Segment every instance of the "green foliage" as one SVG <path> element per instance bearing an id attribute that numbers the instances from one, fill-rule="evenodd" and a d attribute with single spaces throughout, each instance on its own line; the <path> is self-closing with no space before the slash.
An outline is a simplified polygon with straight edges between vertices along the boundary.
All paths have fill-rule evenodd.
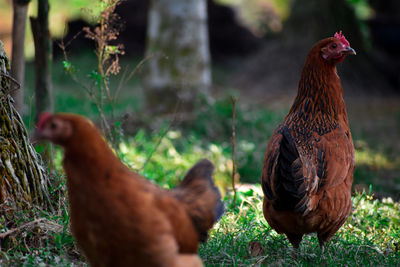
<path id="1" fill-rule="evenodd" d="M 267 143 L 273 131 L 283 118 L 286 112 L 285 108 L 275 111 L 262 108 L 259 106 L 252 106 L 243 104 L 239 97 L 236 110 L 236 155 L 238 171 L 240 175 L 240 181 L 254 183 L 260 181 L 261 170 Z M 232 150 L 230 141 L 231 137 L 232 109 L 230 98 L 226 97 L 211 104 L 207 103 L 192 122 L 187 122 L 182 126 L 185 136 L 190 135 L 197 136 L 199 139 L 219 144 L 222 148 L 228 158 Z"/>
<path id="2" fill-rule="evenodd" d="M 374 144 L 374 140 L 371 136 L 367 139 L 372 139 L 367 142 L 362 139 L 355 140 L 355 154 L 356 168 L 354 174 L 354 178 L 355 184 L 360 184 L 364 186 L 372 184 L 374 185 L 374 189 L 377 194 L 385 196 L 391 196 L 400 197 L 398 184 L 400 183 L 400 159 L 399 154 L 395 151 L 393 151 L 393 147 L 387 147 L 381 144 Z"/>
<path id="3" fill-rule="evenodd" d="M 372 17 L 374 12 L 367 0 L 346 0 L 348 1 L 350 5 L 352 5 L 355 11 L 356 15 L 358 19 L 364 20 L 368 19 Z"/>
<path id="4" fill-rule="evenodd" d="M 64 70 L 67 73 L 73 73 L 75 72 L 75 68 L 73 66 L 71 62 L 64 60 L 62 62 Z"/>
<path id="5" fill-rule="evenodd" d="M 93 21 L 95 17 L 99 15 L 102 9 L 102 6 L 97 4 L 98 0 L 97 1 L 87 0 L 70 0 L 65 2 L 54 0 L 49 0 L 49 5 L 50 3 L 52 13 L 54 17 L 60 17 L 62 18 L 51 20 L 60 23 L 60 19 L 71 20 L 79 18 L 83 18 L 89 21 Z M 32 0 L 30 5 L 37 6 L 37 0 Z M 34 15 L 35 10 L 31 10 L 29 15 Z M 59 26 L 60 28 L 65 25 L 55 25 L 57 30 Z M 86 7 L 90 6 L 91 8 L 89 11 L 87 8 Z"/>
<path id="6" fill-rule="evenodd" d="M 227 5 L 232 6 L 237 9 L 239 14 L 238 18 L 257 35 L 263 35 L 268 31 L 277 32 L 282 30 L 282 22 L 287 19 L 290 13 L 291 5 L 293 1 L 285 0 L 217 0 L 216 2 Z"/>
<path id="7" fill-rule="evenodd" d="M 207 158 L 213 162 L 215 166 L 215 179 L 217 184 L 223 191 L 227 190 L 230 183 L 230 173 L 232 162 L 230 158 L 225 155 L 221 147 L 212 143 L 204 145 L 201 141 L 192 136 L 185 136 L 184 140 L 177 144 L 174 143 L 183 137 L 181 131 L 170 131 L 164 136 L 157 134 L 147 134 L 141 129 L 135 136 L 120 144 L 119 149 L 119 156 L 132 168 L 156 183 L 165 188 L 172 188 L 176 186 L 190 167 L 191 167 L 198 161 L 203 158 Z M 165 132 L 162 129 L 161 133 Z"/>

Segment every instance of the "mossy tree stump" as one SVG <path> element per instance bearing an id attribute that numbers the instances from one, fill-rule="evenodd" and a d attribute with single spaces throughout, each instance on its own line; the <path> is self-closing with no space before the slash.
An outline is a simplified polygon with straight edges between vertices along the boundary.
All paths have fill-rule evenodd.
<path id="1" fill-rule="evenodd" d="M 10 95 L 12 79 L 10 78 L 9 71 L 10 67 L 8 58 L 4 51 L 3 43 L 0 40 L 0 140 L 0 206 L 11 204 L 21 208 L 27 208 L 33 205 L 50 206 L 48 191 L 48 180 L 45 174 L 45 170 L 39 163 L 39 159 L 37 154 L 30 142 L 27 131 L 20 116 L 13 105 L 13 100 Z"/>

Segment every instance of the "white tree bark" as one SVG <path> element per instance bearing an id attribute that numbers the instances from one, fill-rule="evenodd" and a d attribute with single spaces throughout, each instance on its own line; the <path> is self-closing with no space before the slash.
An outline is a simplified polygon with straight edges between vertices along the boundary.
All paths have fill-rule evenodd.
<path id="1" fill-rule="evenodd" d="M 148 38 L 146 50 L 146 54 L 151 57 L 147 65 L 147 72 L 145 78 L 146 95 L 148 107 L 154 113 L 170 113 L 175 110 L 176 104 L 185 110 L 192 109 L 196 98 L 199 92 L 207 94 L 211 84 L 210 61 L 207 21 L 207 8 L 206 0 L 152 0 L 150 5 L 148 29 Z"/>

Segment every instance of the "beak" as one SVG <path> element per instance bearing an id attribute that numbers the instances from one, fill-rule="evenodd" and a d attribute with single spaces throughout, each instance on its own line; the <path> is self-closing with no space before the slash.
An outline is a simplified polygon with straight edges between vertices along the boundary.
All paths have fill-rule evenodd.
<path id="1" fill-rule="evenodd" d="M 356 51 L 352 48 L 349 46 L 347 47 L 346 48 L 342 50 L 343 55 L 356 55 Z"/>

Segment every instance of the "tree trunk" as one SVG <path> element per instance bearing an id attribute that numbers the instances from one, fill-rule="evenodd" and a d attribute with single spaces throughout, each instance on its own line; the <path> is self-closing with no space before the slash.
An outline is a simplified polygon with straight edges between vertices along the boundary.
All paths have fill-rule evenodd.
<path id="1" fill-rule="evenodd" d="M 207 21 L 207 9 L 205 0 L 153 0 L 150 5 L 147 37 L 146 54 L 151 57 L 147 66 L 147 72 L 145 78 L 145 86 L 147 107 L 151 113 L 161 114 L 174 112 L 177 106 L 184 111 L 191 111 L 199 92 L 207 94 L 211 83 L 210 62 Z"/>
<path id="2" fill-rule="evenodd" d="M 49 6 L 48 0 L 38 0 L 38 17 L 36 18 L 30 17 L 32 31 L 34 39 L 35 51 L 35 122 L 38 119 L 40 114 L 44 111 L 53 111 L 53 103 L 52 88 L 50 68 L 52 59 L 51 44 L 48 20 Z"/>
<path id="3" fill-rule="evenodd" d="M 25 64 L 24 50 L 25 32 L 28 4 L 30 0 L 13 0 L 13 17 L 12 40 L 12 56 L 11 75 L 14 79 L 18 81 L 19 85 L 13 84 L 12 89 L 11 95 L 15 101 L 14 105 L 17 111 L 21 114 L 23 113 L 24 97 L 23 90 L 24 86 Z"/>
<path id="4" fill-rule="evenodd" d="M 20 116 L 11 103 L 12 99 L 9 95 L 12 80 L 9 75 L 9 63 L 7 55 L 5 54 L 2 42 L 0 41 L 0 121 L 0 149 L 1 153 L 0 160 L 0 205 L 5 204 L 14 204 L 20 207 L 28 208 L 33 204 L 48 206 L 50 204 L 47 186 L 48 182 L 44 169 L 39 163 L 39 159 L 35 150 L 29 141 L 27 131 Z"/>

